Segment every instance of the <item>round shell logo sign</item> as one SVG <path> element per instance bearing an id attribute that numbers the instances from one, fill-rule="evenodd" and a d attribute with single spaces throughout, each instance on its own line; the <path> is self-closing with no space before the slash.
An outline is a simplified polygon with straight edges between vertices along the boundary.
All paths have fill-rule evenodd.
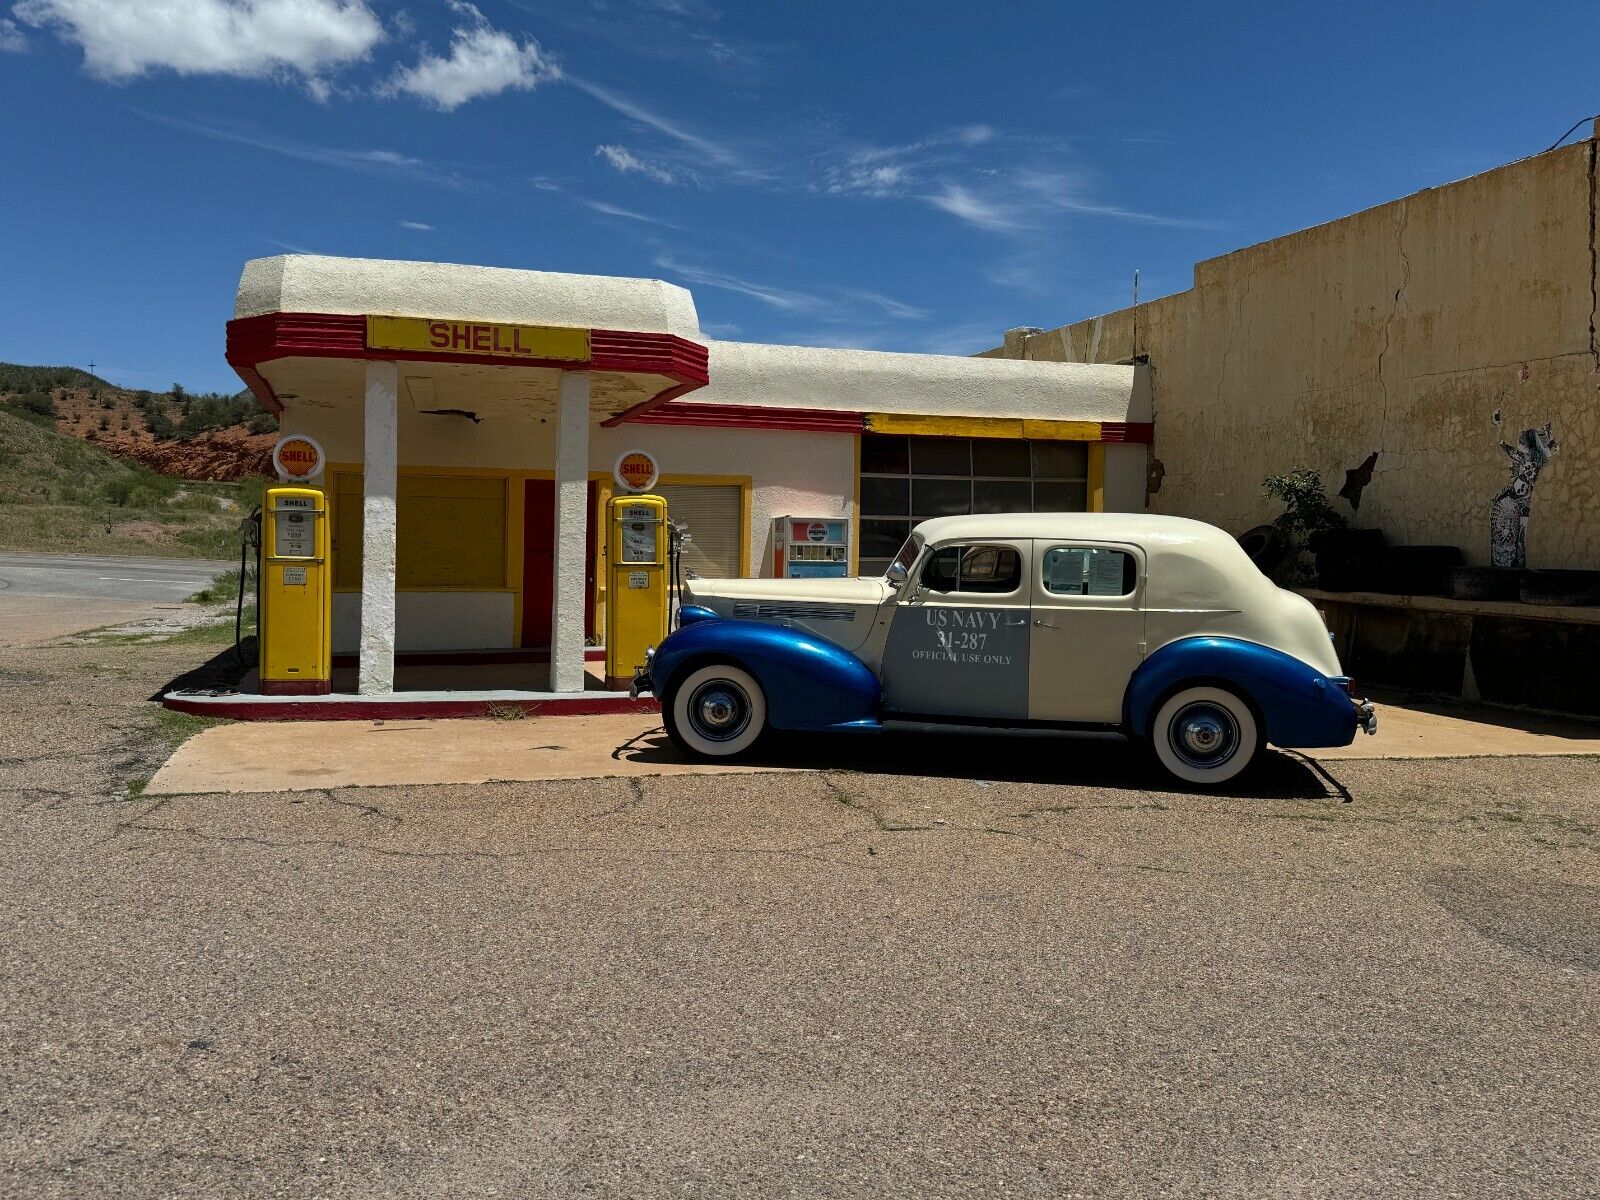
<path id="1" fill-rule="evenodd" d="M 273 464 L 281 479 L 287 482 L 304 482 L 315 478 L 323 472 L 324 460 L 322 448 L 314 439 L 304 435 L 287 435 L 278 439 L 272 454 Z"/>
<path id="2" fill-rule="evenodd" d="M 621 455 L 615 464 L 614 477 L 619 486 L 632 492 L 643 492 L 655 484 L 659 474 L 658 465 L 653 456 L 641 450 L 631 450 Z"/>

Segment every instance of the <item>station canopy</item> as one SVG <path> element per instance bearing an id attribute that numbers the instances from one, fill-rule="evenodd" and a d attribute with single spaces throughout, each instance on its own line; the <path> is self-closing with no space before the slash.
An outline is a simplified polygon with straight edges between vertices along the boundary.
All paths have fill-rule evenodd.
<path id="1" fill-rule="evenodd" d="M 718 424 L 718 414 L 816 413 L 820 428 L 872 427 L 871 414 L 1117 423 L 1150 421 L 1147 382 L 1135 367 L 716 341 L 703 337 L 691 292 L 663 281 L 438 263 L 285 255 L 247 262 L 228 329 L 228 360 L 267 407 L 279 413 L 287 402 L 310 407 L 359 408 L 364 401 L 366 360 L 400 361 L 401 402 L 418 411 L 458 411 L 480 416 L 552 417 L 563 372 L 588 371 L 592 413 L 608 425 L 645 416 L 670 420 L 676 409 Z"/>

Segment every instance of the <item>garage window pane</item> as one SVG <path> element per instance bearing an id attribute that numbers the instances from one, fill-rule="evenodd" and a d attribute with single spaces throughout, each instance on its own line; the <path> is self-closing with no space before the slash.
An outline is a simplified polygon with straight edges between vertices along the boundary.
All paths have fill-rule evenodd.
<path id="1" fill-rule="evenodd" d="M 861 481 L 861 513 L 872 515 L 910 515 L 910 484 L 906 478 L 864 477 Z"/>
<path id="2" fill-rule="evenodd" d="M 1078 480 L 1087 478 L 1087 444 L 1082 442 L 1054 441 L 1036 441 L 1031 443 L 1034 479 L 1057 479 Z"/>
<path id="3" fill-rule="evenodd" d="M 1086 483 L 1074 483 L 1043 482 L 1034 484 L 1034 512 L 1086 512 Z"/>
<path id="4" fill-rule="evenodd" d="M 972 443 L 973 473 L 976 477 L 1028 478 L 1030 471 L 1029 442 L 1012 439 L 974 439 Z"/>
<path id="5" fill-rule="evenodd" d="M 911 467 L 912 473 L 918 475 L 970 476 L 972 472 L 971 446 L 969 438 L 912 437 L 910 441 Z"/>
<path id="6" fill-rule="evenodd" d="M 914 479 L 912 498 L 913 515 L 920 519 L 950 515 L 965 515 L 971 511 L 971 482 L 967 479 L 950 480 L 940 479 Z"/>
<path id="7" fill-rule="evenodd" d="M 860 525 L 860 543 L 859 551 L 863 573 L 869 573 L 868 564 L 869 560 L 884 559 L 885 568 L 909 535 L 912 524 L 909 520 L 888 520 L 863 518 Z"/>
<path id="8" fill-rule="evenodd" d="M 861 473 L 866 474 L 907 474 L 909 470 L 908 438 L 901 436 L 866 434 L 861 437 Z"/>
<path id="9" fill-rule="evenodd" d="M 1026 480 L 980 480 L 973 483 L 973 513 L 1029 512 L 1031 508 L 1031 486 Z"/>

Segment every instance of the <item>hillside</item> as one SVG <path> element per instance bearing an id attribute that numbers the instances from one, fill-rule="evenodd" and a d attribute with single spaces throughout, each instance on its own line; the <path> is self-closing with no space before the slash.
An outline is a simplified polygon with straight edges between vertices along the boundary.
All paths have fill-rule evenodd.
<path id="1" fill-rule="evenodd" d="M 158 473 L 138 461 L 113 456 L 92 440 L 82 440 L 55 429 L 55 421 L 20 404 L 0 402 L 0 549 L 66 553 L 94 553 L 231 558 L 237 554 L 239 520 L 257 505 L 265 480 L 257 474 L 229 482 L 187 481 Z"/>
<path id="2" fill-rule="evenodd" d="M 276 436 L 276 422 L 247 391 L 234 394 L 192 393 L 177 385 L 165 393 L 119 388 L 88 372 L 71 367 L 42 367 L 0 363 L 0 412 L 12 411 L 32 420 L 50 422 L 60 432 L 94 444 L 113 456 L 138 462 L 162 474 L 190 480 L 234 480 L 270 472 L 270 452 Z"/>

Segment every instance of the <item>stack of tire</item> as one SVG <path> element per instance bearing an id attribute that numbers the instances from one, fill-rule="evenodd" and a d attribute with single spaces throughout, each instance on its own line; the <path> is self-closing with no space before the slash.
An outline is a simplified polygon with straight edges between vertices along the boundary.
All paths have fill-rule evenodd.
<path id="1" fill-rule="evenodd" d="M 1381 530 L 1345 528 L 1318 531 L 1310 536 L 1309 544 L 1315 558 L 1317 585 L 1321 590 L 1336 592 L 1387 590 L 1381 584 L 1388 551 Z"/>

